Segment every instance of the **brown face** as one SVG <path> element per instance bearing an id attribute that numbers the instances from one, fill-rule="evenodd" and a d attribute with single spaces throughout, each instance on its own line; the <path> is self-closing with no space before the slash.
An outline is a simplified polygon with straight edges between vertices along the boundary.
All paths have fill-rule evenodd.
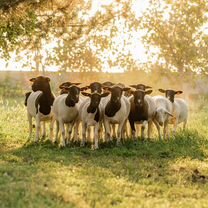
<path id="1" fill-rule="evenodd" d="M 97 93 L 101 94 L 102 90 L 102 84 L 98 82 L 94 82 L 92 83 L 88 86 L 82 87 L 81 90 L 86 90 L 90 89 L 91 93 Z"/>
<path id="2" fill-rule="evenodd" d="M 119 103 L 122 95 L 123 91 L 127 91 L 131 89 L 129 88 L 122 88 L 118 86 L 113 87 L 108 89 L 111 91 L 111 102 L 115 103 Z"/>
<path id="3" fill-rule="evenodd" d="M 160 92 L 165 93 L 165 97 L 169 99 L 173 104 L 174 100 L 176 94 L 180 94 L 184 92 L 182 91 L 168 90 L 159 89 Z"/>
<path id="4" fill-rule="evenodd" d="M 144 104 L 144 98 L 146 94 L 151 94 L 152 92 L 152 90 L 145 91 L 140 89 L 138 90 L 137 90 L 133 92 L 132 93 L 134 97 L 134 102 L 136 106 L 138 106 L 142 107 Z"/>
<path id="5" fill-rule="evenodd" d="M 44 92 L 48 90 L 49 88 L 50 90 L 50 84 L 49 86 L 50 78 L 42 76 L 40 76 L 35 78 L 30 79 L 31 82 L 33 82 L 32 87 L 32 89 L 34 92 L 39 91 L 39 90 Z"/>

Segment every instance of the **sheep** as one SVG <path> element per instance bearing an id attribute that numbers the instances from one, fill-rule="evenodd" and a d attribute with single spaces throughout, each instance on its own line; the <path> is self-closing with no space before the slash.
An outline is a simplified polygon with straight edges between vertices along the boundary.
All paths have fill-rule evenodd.
<path id="1" fill-rule="evenodd" d="M 53 104 L 55 98 L 51 90 L 49 82 L 50 82 L 50 78 L 42 76 L 41 76 L 34 78 L 29 79 L 32 83 L 32 88 L 33 92 L 30 92 L 26 93 L 25 106 L 26 104 L 27 110 L 27 114 L 29 125 L 29 139 L 31 138 L 32 132 L 32 118 L 34 117 L 36 121 L 36 133 L 35 141 L 36 143 L 39 139 L 40 133 L 40 122 L 43 121 L 43 136 L 45 136 L 45 121 L 49 121 L 51 122 L 50 127 L 50 137 L 52 140 L 53 132 L 53 118 L 51 110 L 51 108 Z"/>
<path id="2" fill-rule="evenodd" d="M 61 88 L 60 94 L 67 94 L 68 92 L 68 88 L 73 85 L 79 85 L 82 83 L 75 83 L 69 82 L 66 82 L 62 83 L 59 87 L 60 90 Z"/>
<path id="3" fill-rule="evenodd" d="M 89 89 L 91 90 L 91 93 L 102 93 L 102 84 L 98 82 L 94 82 L 89 85 L 81 88 L 82 91 Z"/>
<path id="4" fill-rule="evenodd" d="M 151 88 L 153 87 L 142 84 L 138 84 L 134 85 L 128 85 L 131 87 L 137 89 L 145 90 Z"/>
<path id="5" fill-rule="evenodd" d="M 105 87 L 112 87 L 114 84 L 115 86 L 115 84 L 109 81 L 105 81 L 107 82 L 102 83 L 102 86 Z"/>
<path id="6" fill-rule="evenodd" d="M 148 138 L 150 138 L 150 132 L 153 119 L 156 108 L 154 101 L 148 94 L 152 94 L 152 90 L 145 91 L 140 89 L 135 90 L 137 91 L 132 91 L 130 92 L 134 95 L 129 98 L 131 106 L 130 110 L 129 117 L 128 117 L 132 132 L 132 135 L 135 141 L 136 137 L 136 134 L 135 123 L 139 123 L 142 124 L 141 133 L 141 137 L 144 138 L 144 131 L 147 124 L 148 124 Z"/>
<path id="7" fill-rule="evenodd" d="M 183 130 L 185 130 L 188 118 L 188 105 L 184 99 L 180 98 L 175 98 L 175 94 L 176 95 L 183 93 L 182 91 L 169 90 L 159 89 L 160 92 L 165 93 L 165 96 L 169 99 L 172 104 L 172 110 L 171 114 L 174 116 L 169 120 L 169 123 L 173 124 L 174 126 L 173 132 L 176 133 L 176 131 L 178 124 L 183 123 Z"/>
<path id="8" fill-rule="evenodd" d="M 88 137 L 90 137 L 90 126 L 94 126 L 94 146 L 91 147 L 94 149 L 98 149 L 98 143 L 99 131 L 102 124 L 101 123 L 103 117 L 102 113 L 103 115 L 101 104 L 102 106 L 101 98 L 105 97 L 109 95 L 109 92 L 103 93 L 104 94 L 94 93 L 90 93 L 82 92 L 82 94 L 89 97 L 91 99 L 85 99 L 81 105 L 79 115 L 80 113 L 80 119 L 82 122 L 82 139 L 81 146 L 83 146 L 85 145 L 86 137 L 86 130 L 88 133 Z"/>
<path id="9" fill-rule="evenodd" d="M 69 87 L 68 88 L 68 94 L 64 94 L 60 95 L 55 99 L 53 107 L 54 119 L 55 117 L 57 127 L 56 132 L 55 141 L 57 141 L 59 130 L 60 127 L 61 129 L 62 137 L 61 141 L 59 145 L 60 147 L 64 147 L 66 144 L 66 140 L 68 143 L 68 138 L 66 138 L 65 129 L 64 124 L 70 124 L 69 133 L 69 138 L 71 135 L 72 129 L 74 125 L 77 121 L 79 113 L 79 109 L 80 105 L 83 100 L 81 99 L 80 98 L 80 88 L 74 85 L 73 85 Z M 78 125 L 75 125 L 75 131 L 74 135 L 76 139 L 77 138 L 78 130 Z"/>
<path id="10" fill-rule="evenodd" d="M 128 98 L 121 94 L 125 91 L 130 90 L 130 88 L 121 88 L 118 86 L 112 86 L 114 87 L 109 87 L 105 88 L 105 90 L 109 90 L 111 93 L 111 95 L 103 99 L 102 104 L 103 102 L 104 110 L 104 121 L 106 140 L 109 141 L 110 137 L 110 124 L 118 124 L 117 137 L 117 145 L 119 145 L 122 137 L 123 138 L 124 137 L 123 133 L 123 128 L 127 121 L 130 110 L 130 104 Z"/>
<path id="11" fill-rule="evenodd" d="M 165 139 L 167 135 L 169 138 L 168 131 L 168 126 L 169 118 L 174 116 L 171 114 L 172 110 L 172 103 L 166 98 L 162 96 L 153 96 L 152 98 L 154 101 L 156 105 L 156 110 L 154 118 L 154 122 L 158 131 L 159 138 L 161 139 L 160 126 L 163 126 L 163 138 Z"/>

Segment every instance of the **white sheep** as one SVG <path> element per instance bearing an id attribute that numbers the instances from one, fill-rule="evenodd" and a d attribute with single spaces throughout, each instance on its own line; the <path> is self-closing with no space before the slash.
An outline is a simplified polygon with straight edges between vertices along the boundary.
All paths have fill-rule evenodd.
<path id="1" fill-rule="evenodd" d="M 169 99 L 172 104 L 172 110 L 171 114 L 174 116 L 171 118 L 170 117 L 169 123 L 173 124 L 174 126 L 174 133 L 176 133 L 177 128 L 178 124 L 183 123 L 183 130 L 185 130 L 188 118 L 188 105 L 186 101 L 184 99 L 180 98 L 175 98 L 176 93 L 177 94 L 181 94 L 182 92 L 183 91 L 167 90 L 159 89 L 160 92 L 165 93 L 165 96 Z"/>
<path id="2" fill-rule="evenodd" d="M 166 98 L 162 96 L 153 96 L 152 98 L 154 101 L 156 105 L 156 110 L 154 118 L 154 122 L 158 131 L 159 138 L 161 138 L 160 127 L 161 126 L 163 126 L 163 138 L 169 137 L 168 126 L 169 121 L 170 117 L 173 117 L 172 112 L 172 103 Z"/>
<path id="3" fill-rule="evenodd" d="M 80 88 L 76 86 L 72 85 L 73 86 L 68 87 L 68 94 L 64 94 L 60 95 L 56 98 L 54 102 L 53 107 L 54 119 L 55 117 L 57 127 L 56 132 L 55 140 L 56 142 L 58 138 L 59 128 L 61 129 L 62 137 L 61 142 L 59 145 L 62 147 L 64 147 L 66 143 L 71 136 L 72 128 L 73 128 L 75 123 L 78 122 L 79 111 L 80 106 L 83 100 L 82 99 L 79 95 L 80 93 Z M 69 131 L 68 133 L 69 137 L 68 139 L 65 132 L 65 128 L 64 124 L 69 124 Z M 78 123 L 75 125 L 74 136 L 76 139 L 78 135 Z"/>
<path id="4" fill-rule="evenodd" d="M 40 76 L 35 78 L 30 79 L 30 80 L 33 84 L 32 83 L 32 88 L 33 92 L 26 93 L 25 106 L 26 104 L 27 110 L 27 114 L 29 125 L 29 139 L 31 138 L 32 132 L 32 118 L 35 118 L 36 124 L 36 135 L 35 139 L 36 143 L 39 139 L 40 135 L 40 125 L 42 121 L 43 123 L 43 136 L 45 136 L 45 123 L 46 121 L 50 121 L 50 139 L 52 139 L 53 135 L 53 116 L 51 110 L 52 105 L 54 100 L 54 96 L 51 91 L 49 81 L 50 83 L 50 79 L 48 77 Z"/>
<path id="5" fill-rule="evenodd" d="M 91 147 L 94 149 L 98 149 L 98 141 L 99 133 L 102 123 L 101 123 L 103 119 L 103 110 L 101 99 L 104 97 L 108 96 L 109 93 L 107 92 L 102 94 L 98 93 L 90 93 L 82 92 L 82 94 L 89 97 L 91 99 L 85 99 L 81 105 L 79 115 L 80 113 L 80 119 L 82 122 L 82 139 L 81 146 L 84 146 L 86 141 L 86 132 L 88 132 L 88 137 L 90 137 L 90 127 L 93 126 L 94 126 L 94 145 Z"/>
<path id="6" fill-rule="evenodd" d="M 128 99 L 123 94 L 122 96 L 123 91 L 127 91 L 131 88 L 122 88 L 118 86 L 114 86 L 112 87 L 108 87 L 108 89 L 111 93 L 111 95 L 103 99 L 102 104 L 103 102 L 104 110 L 104 118 L 105 134 L 106 140 L 109 141 L 111 135 L 110 124 L 118 124 L 117 135 L 117 145 L 119 145 L 122 137 L 123 139 L 124 137 L 124 132 L 125 128 L 124 127 L 126 124 L 130 110 L 130 103 Z"/>
<path id="7" fill-rule="evenodd" d="M 135 91 L 131 91 L 131 93 L 134 95 L 129 98 L 131 105 L 131 107 L 129 117 L 128 117 L 132 132 L 132 136 L 135 140 L 136 138 L 136 134 L 135 123 L 142 124 L 141 131 L 141 137 L 144 138 L 144 131 L 146 127 L 147 123 L 148 125 L 148 138 L 150 138 L 151 131 L 152 127 L 152 124 L 156 108 L 156 106 L 153 99 L 148 94 L 152 93 L 152 90 L 144 91 L 146 90 L 140 89 L 136 89 Z"/>

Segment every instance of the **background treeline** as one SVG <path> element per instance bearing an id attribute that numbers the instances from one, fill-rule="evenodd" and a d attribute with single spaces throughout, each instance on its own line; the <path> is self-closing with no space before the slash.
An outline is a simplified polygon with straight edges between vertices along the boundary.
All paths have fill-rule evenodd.
<path id="1" fill-rule="evenodd" d="M 129 45 L 142 43 L 146 49 L 146 55 L 148 59 L 145 70 L 151 71 L 156 66 L 163 70 L 176 71 L 182 74 L 188 72 L 206 74 L 208 70 L 207 62 L 208 58 L 208 0 L 183 0 L 179 1 L 167 0 L 149 0 L 147 8 L 142 13 L 138 13 L 138 8 L 142 1 L 128 0 L 114 0 L 97 4 L 96 10 L 92 13 L 92 9 L 97 1 L 86 0 L 3 0 L 0 3 L 0 56 L 9 62 L 10 58 L 14 56 L 17 61 L 27 60 L 21 64 L 35 71 L 45 71 L 48 66 L 55 65 L 59 66 L 59 71 L 79 71 L 83 72 L 94 71 L 103 71 L 103 65 L 110 68 L 120 67 L 127 71 L 134 71 L 142 68 L 142 66 L 128 48 Z M 138 33 L 138 40 L 131 38 Z"/>

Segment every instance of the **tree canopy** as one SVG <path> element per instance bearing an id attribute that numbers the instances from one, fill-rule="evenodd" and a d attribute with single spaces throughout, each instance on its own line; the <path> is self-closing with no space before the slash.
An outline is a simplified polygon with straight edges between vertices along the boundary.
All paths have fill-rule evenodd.
<path id="1" fill-rule="evenodd" d="M 192 1 L 184 0 L 179 1 L 169 0 L 150 0 L 150 7 L 146 11 L 143 16 L 141 23 L 141 28 L 146 30 L 146 33 L 143 37 L 143 41 L 147 48 L 153 47 L 157 49 L 156 52 L 158 54 L 149 54 L 152 56 L 157 55 L 157 63 L 163 63 L 166 69 L 175 70 L 180 72 L 195 71 L 207 71 L 208 69 L 207 61 L 208 55 L 208 35 L 204 31 L 205 27 L 208 22 L 208 1 L 204 0 L 190 0 Z"/>
<path id="2" fill-rule="evenodd" d="M 165 69 L 181 72 L 194 71 L 206 72 L 208 70 L 207 65 L 208 51 L 208 35 L 204 29 L 208 23 L 208 2 L 205 0 L 184 0 L 180 1 L 168 0 L 149 0 L 148 8 L 144 12 L 141 18 L 133 8 L 136 0 L 119 0 L 102 2 L 93 0 L 3 0 L 0 4 L 0 17 L 2 21 L 0 23 L 0 57 L 9 60 L 14 53 L 17 60 L 25 59 L 24 64 L 34 70 L 45 70 L 46 66 L 54 65 L 59 66 L 59 70 L 80 71 L 102 71 L 104 66 L 107 68 L 120 67 L 126 70 L 133 70 L 141 68 L 137 60 L 133 55 L 131 50 L 132 44 L 138 44 L 137 40 L 132 37 L 138 34 L 143 34 L 142 41 L 146 48 L 146 52 L 149 58 L 149 64 L 145 66 L 153 69 L 153 65 L 160 66 Z"/>

